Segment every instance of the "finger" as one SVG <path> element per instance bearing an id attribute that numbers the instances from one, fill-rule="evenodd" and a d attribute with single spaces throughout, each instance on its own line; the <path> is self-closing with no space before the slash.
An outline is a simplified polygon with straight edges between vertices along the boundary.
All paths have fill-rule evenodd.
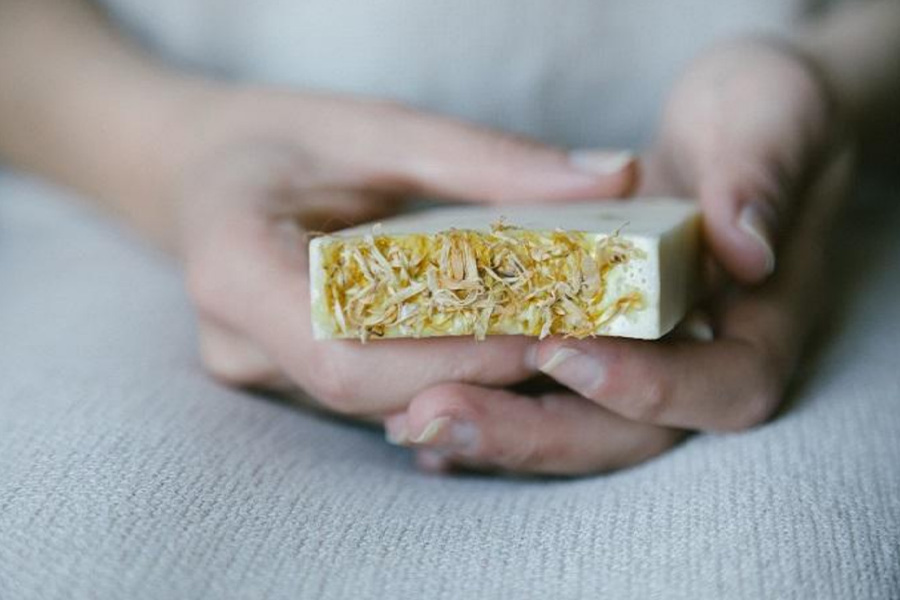
<path id="1" fill-rule="evenodd" d="M 321 162 L 336 165 L 340 176 L 350 177 L 358 187 L 463 200 L 511 203 L 627 196 L 635 186 L 638 174 L 636 160 L 632 153 L 606 150 L 570 152 L 528 139 L 487 129 L 446 117 L 431 115 L 391 103 L 367 102 L 331 97 L 294 99 L 290 104 L 303 102 L 303 111 L 290 107 L 293 113 L 302 112 L 291 129 L 301 144 L 315 143 L 314 153 Z"/>
<path id="2" fill-rule="evenodd" d="M 776 267 L 776 250 L 781 231 L 789 217 L 790 199 L 793 189 L 788 183 L 788 176 L 782 175 L 775 165 L 759 165 L 745 166 L 712 164 L 700 174 L 699 200 L 703 210 L 705 238 L 715 257 L 735 279 L 744 284 L 759 283 L 771 275 Z"/>
<path id="3" fill-rule="evenodd" d="M 568 153 L 562 150 L 501 134 L 459 130 L 445 133 L 447 147 L 440 153 L 424 150 L 421 155 L 407 157 L 394 166 L 399 179 L 388 188 L 414 195 L 433 196 L 455 200 L 509 204 L 555 201 L 573 201 L 627 197 L 633 193 L 639 175 L 637 159 L 631 153 L 608 150 L 587 150 Z M 451 137 L 464 138 L 451 141 Z"/>
<path id="4" fill-rule="evenodd" d="M 684 435 L 677 431 L 629 421 L 570 393 L 548 393 L 536 398 L 527 397 L 508 391 L 461 384 L 447 384 L 428 389 L 416 397 L 405 412 L 387 419 L 385 423 L 388 440 L 426 452 L 420 456 L 424 467 L 434 470 L 450 466 L 521 473 L 566 475 L 599 472 L 622 468 L 647 460 L 675 444 Z"/>
<path id="5" fill-rule="evenodd" d="M 768 354 L 749 342 L 733 339 L 719 339 L 714 342 L 677 341 L 662 343 L 628 340 L 597 339 L 593 340 L 551 340 L 542 343 L 537 357 L 539 369 L 564 385 L 604 407 L 631 420 L 673 427 L 706 430 L 739 430 L 758 424 L 770 416 L 779 403 L 784 376 L 775 371 Z"/>
<path id="6" fill-rule="evenodd" d="M 240 387 L 262 388 L 277 390 L 290 388 L 290 383 L 275 362 L 267 356 L 260 346 L 244 336 L 208 317 L 202 315 L 198 320 L 198 332 L 201 360 L 210 373 L 225 384 Z"/>
<path id="7" fill-rule="evenodd" d="M 306 257 L 306 241 L 301 231 L 282 226 L 262 216 L 239 215 L 216 232 L 217 225 L 211 224 L 206 246 L 193 252 L 187 267 L 191 294 L 207 316 L 221 322 L 255 342 L 293 380 L 334 410 L 353 415 L 378 414 L 404 407 L 416 392 L 441 382 L 456 381 L 501 385 L 515 383 L 532 375 L 524 356 L 531 343 L 525 338 L 504 335 L 474 345 L 470 338 L 449 338 L 422 340 L 387 340 L 364 344 L 348 340 L 318 341 L 313 339 L 310 320 L 310 304 Z"/>
<path id="8" fill-rule="evenodd" d="M 790 228 L 811 174 L 821 168 L 821 160 L 837 141 L 834 110 L 827 87 L 807 60 L 784 44 L 752 42 L 749 51 L 745 43 L 727 45 L 701 61 L 676 90 L 669 107 L 667 143 L 681 146 L 666 148 L 675 177 L 698 196 L 704 211 L 706 237 L 714 253 L 731 275 L 743 283 L 758 283 L 773 273 L 784 232 Z M 736 60 L 750 63 L 744 71 L 733 69 Z"/>
<path id="9" fill-rule="evenodd" d="M 589 399 L 632 420 L 693 429 L 734 430 L 762 423 L 778 408 L 801 352 L 822 307 L 823 251 L 828 229 L 844 195 L 853 158 L 852 151 L 837 153 L 812 188 L 804 218 L 795 230 L 796 237 L 784 249 L 784 269 L 762 287 L 729 300 L 723 310 L 714 341 L 705 343 L 675 340 L 668 343 L 600 338 L 593 340 L 569 340 L 549 339 L 540 343 L 534 357 L 539 369 Z"/>
<path id="10" fill-rule="evenodd" d="M 744 155 L 740 164 L 726 163 L 721 151 L 697 147 L 679 150 L 681 161 L 678 168 L 661 159 L 658 152 L 647 156 L 639 193 L 645 195 L 660 195 L 672 192 L 672 180 L 678 193 L 698 198 L 703 211 L 704 237 L 719 270 L 723 265 L 730 276 L 743 283 L 756 283 L 762 281 L 774 271 L 776 264 L 776 236 L 781 219 L 787 207 L 788 195 L 785 191 L 785 177 L 772 166 L 761 169 L 759 160 L 747 162 Z"/>

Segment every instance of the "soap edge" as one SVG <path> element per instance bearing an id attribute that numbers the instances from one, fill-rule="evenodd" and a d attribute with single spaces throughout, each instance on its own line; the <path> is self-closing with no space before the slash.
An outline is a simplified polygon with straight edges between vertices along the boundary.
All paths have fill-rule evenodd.
<path id="1" fill-rule="evenodd" d="M 328 308 L 325 299 L 325 282 L 324 263 L 322 257 L 322 246 L 328 238 L 328 236 L 314 238 L 310 241 L 308 253 L 310 298 L 310 317 L 313 339 L 319 340 L 336 339 L 340 336 L 334 325 L 332 318 L 328 313 Z"/>

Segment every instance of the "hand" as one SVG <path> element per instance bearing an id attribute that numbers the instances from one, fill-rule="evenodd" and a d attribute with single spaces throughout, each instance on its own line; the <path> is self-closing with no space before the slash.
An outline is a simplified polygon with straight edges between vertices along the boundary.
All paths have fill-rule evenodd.
<path id="1" fill-rule="evenodd" d="M 377 418 L 388 411 L 404 410 L 413 396 L 430 386 L 451 381 L 504 387 L 531 375 L 524 356 L 530 342 L 526 338 L 500 337 L 474 345 L 470 339 L 389 340 L 363 345 L 356 341 L 314 341 L 311 336 L 306 231 L 340 227 L 376 218 L 399 209 L 404 196 L 425 195 L 464 201 L 516 202 L 526 200 L 555 200 L 628 194 L 635 182 L 634 158 L 620 153 L 579 154 L 574 161 L 563 151 L 386 103 L 265 90 L 227 91 L 211 105 L 206 120 L 189 128 L 197 146 L 185 152 L 187 165 L 182 190 L 182 243 L 189 290 L 199 314 L 200 346 L 204 363 L 213 374 L 232 385 L 303 389 L 328 409 L 345 414 Z"/>
<path id="2" fill-rule="evenodd" d="M 677 442 L 686 430 L 736 431 L 762 423 L 776 411 L 825 301 L 825 247 L 831 223 L 850 178 L 851 151 L 838 109 L 809 61 L 776 42 L 746 41 L 712 49 L 692 66 L 671 94 L 658 141 L 648 156 L 643 194 L 689 195 L 699 198 L 704 216 L 706 242 L 728 279 L 711 267 L 710 324 L 687 323 L 699 340 L 677 335 L 660 343 L 602 338 L 583 340 L 547 339 L 535 345 L 533 365 L 573 392 L 558 391 L 531 398 L 509 391 L 454 384 L 429 389 L 415 398 L 406 412 L 389 418 L 388 430 L 420 449 L 420 461 L 427 469 L 462 467 L 540 473 L 578 473 L 607 470 L 633 464 L 658 453 Z"/>

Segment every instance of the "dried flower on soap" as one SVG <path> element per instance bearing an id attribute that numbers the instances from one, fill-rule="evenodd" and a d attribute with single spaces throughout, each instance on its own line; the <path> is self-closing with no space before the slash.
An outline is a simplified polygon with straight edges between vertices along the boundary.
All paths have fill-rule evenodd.
<path id="1" fill-rule="evenodd" d="M 477 340 L 493 334 L 558 335 L 581 337 L 601 334 L 613 319 L 644 307 L 643 295 L 634 287 L 612 297 L 606 288 L 611 273 L 631 261 L 645 258 L 642 252 L 618 234 L 599 238 L 586 233 L 559 231 L 543 232 L 523 230 L 499 221 L 488 232 L 452 229 L 435 234 L 382 235 L 376 230 L 366 236 L 336 240 L 322 249 L 327 278 L 325 292 L 335 325 L 341 334 L 365 340 L 390 335 L 420 337 L 426 335 L 474 335 Z"/>

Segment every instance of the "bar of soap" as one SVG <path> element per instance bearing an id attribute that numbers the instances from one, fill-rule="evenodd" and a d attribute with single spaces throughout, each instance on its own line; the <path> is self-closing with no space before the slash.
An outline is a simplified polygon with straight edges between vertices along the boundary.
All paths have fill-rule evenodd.
<path id="1" fill-rule="evenodd" d="M 542 338 L 553 334 L 578 338 L 603 335 L 656 340 L 674 328 L 695 299 L 699 253 L 699 210 L 694 202 L 670 198 L 637 199 L 510 207 L 467 206 L 431 209 L 314 238 L 309 247 L 312 327 L 316 339 L 355 338 L 360 340 L 446 336 L 528 335 Z"/>

